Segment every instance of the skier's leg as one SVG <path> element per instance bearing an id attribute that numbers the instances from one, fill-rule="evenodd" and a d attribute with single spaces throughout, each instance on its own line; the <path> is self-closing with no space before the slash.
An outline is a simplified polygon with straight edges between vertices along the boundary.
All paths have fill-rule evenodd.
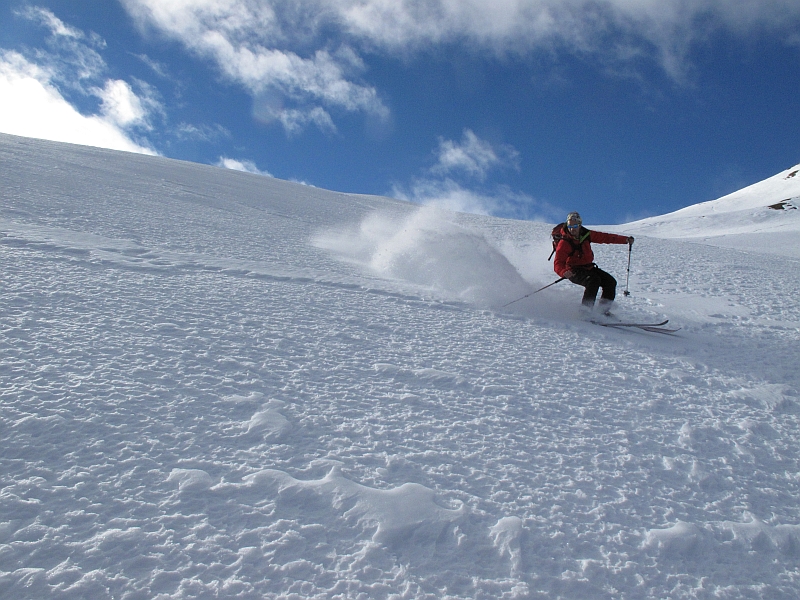
<path id="1" fill-rule="evenodd" d="M 602 289 L 601 300 L 611 304 L 615 298 L 617 281 L 612 275 L 598 268 L 597 268 L 592 271 L 596 272 L 599 280 L 599 285 Z"/>
<path id="2" fill-rule="evenodd" d="M 585 288 L 584 294 L 582 300 L 582 306 L 590 308 L 594 306 L 598 291 L 601 284 L 601 277 L 596 273 L 599 269 L 594 269 L 579 272 L 573 280 L 577 283 Z"/>
<path id="3" fill-rule="evenodd" d="M 603 291 L 599 303 L 600 311 L 607 316 L 611 316 L 611 308 L 615 298 L 616 282 L 613 276 L 598 268 L 597 270 L 600 281 L 600 285 Z"/>

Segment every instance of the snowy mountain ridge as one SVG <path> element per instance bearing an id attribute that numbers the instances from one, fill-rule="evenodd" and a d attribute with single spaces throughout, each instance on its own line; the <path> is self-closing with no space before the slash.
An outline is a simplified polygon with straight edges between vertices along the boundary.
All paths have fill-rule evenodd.
<path id="1" fill-rule="evenodd" d="M 580 289 L 564 282 L 504 309 L 497 307 L 553 281 L 548 225 L 452 213 L 383 198 L 344 194 L 203 165 L 0 135 L 0 258 L 0 432 L 0 598 L 566 598 L 795 598 L 800 592 L 800 480 L 798 336 L 800 332 L 800 273 L 791 257 L 636 235 L 628 297 L 620 296 L 616 308 L 621 318 L 669 319 L 682 330 L 675 336 L 611 330 L 580 320 Z M 628 246 L 599 246 L 596 260 L 624 284 Z"/>
<path id="2" fill-rule="evenodd" d="M 800 232 L 800 163 L 778 174 L 718 199 L 690 206 L 671 213 L 637 221 L 624 225 L 626 230 L 654 237 L 703 239 L 705 243 L 727 247 L 746 248 L 750 250 L 800 258 L 800 247 L 794 234 Z"/>

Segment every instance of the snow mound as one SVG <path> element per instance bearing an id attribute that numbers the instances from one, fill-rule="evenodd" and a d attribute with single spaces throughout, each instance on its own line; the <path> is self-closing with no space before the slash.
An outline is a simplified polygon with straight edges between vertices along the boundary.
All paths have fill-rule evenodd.
<path id="1" fill-rule="evenodd" d="M 520 542 L 523 532 L 523 521 L 518 517 L 513 516 L 501 518 L 495 525 L 491 527 L 489 535 L 500 556 L 508 558 L 511 564 L 511 574 L 513 575 L 520 571 L 522 564 L 521 547 Z"/>
<path id="2" fill-rule="evenodd" d="M 180 469 L 178 468 L 171 471 L 167 481 L 177 483 L 179 491 L 184 492 L 198 492 L 205 491 L 212 487 L 214 482 L 210 475 L 205 471 L 200 469 Z"/>
<path id="3" fill-rule="evenodd" d="M 448 526 L 466 514 L 466 507 L 462 505 L 455 509 L 443 508 L 436 503 L 435 491 L 415 483 L 407 483 L 395 488 L 383 490 L 363 486 L 344 477 L 335 466 L 322 480 L 299 480 L 282 471 L 267 469 L 245 477 L 241 486 L 266 489 L 275 488 L 278 496 L 297 498 L 307 492 L 313 492 L 327 499 L 334 509 L 339 510 L 343 518 L 354 521 L 367 528 L 374 528 L 373 541 L 381 545 L 398 546 L 408 544 L 434 543 Z"/>
<path id="4" fill-rule="evenodd" d="M 288 419 L 278 411 L 285 405 L 280 401 L 273 400 L 262 406 L 261 410 L 255 413 L 245 425 L 246 434 L 258 433 L 269 439 L 278 439 L 284 434 L 291 430 L 292 426 Z"/>
<path id="5" fill-rule="evenodd" d="M 688 522 L 678 521 L 675 525 L 661 529 L 653 529 L 646 531 L 643 548 L 650 551 L 655 550 L 660 556 L 674 558 L 679 557 L 702 561 L 723 561 L 726 557 L 747 555 L 751 558 L 759 557 L 768 562 L 780 557 L 792 559 L 800 555 L 800 526 L 796 525 L 768 524 L 747 512 L 745 522 L 735 522 L 729 521 L 711 522 L 701 526 Z"/>

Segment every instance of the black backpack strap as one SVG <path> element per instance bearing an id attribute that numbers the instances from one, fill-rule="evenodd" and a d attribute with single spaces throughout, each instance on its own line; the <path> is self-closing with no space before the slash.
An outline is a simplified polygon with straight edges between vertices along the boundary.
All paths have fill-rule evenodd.
<path id="1" fill-rule="evenodd" d="M 548 262 L 550 261 L 555 253 L 558 243 L 565 237 L 561 234 L 563 233 L 563 228 L 565 224 L 561 224 L 554 227 L 551 233 L 552 243 L 552 252 L 548 258 Z"/>

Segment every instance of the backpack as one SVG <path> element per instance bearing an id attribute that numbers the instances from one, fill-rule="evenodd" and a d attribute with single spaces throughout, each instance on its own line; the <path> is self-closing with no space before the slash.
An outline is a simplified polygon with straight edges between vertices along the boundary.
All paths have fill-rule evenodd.
<path id="1" fill-rule="evenodd" d="M 552 251 L 548 259 L 549 262 L 555 253 L 559 242 L 562 240 L 569 242 L 572 248 L 570 255 L 571 256 L 577 253 L 582 254 L 582 244 L 591 232 L 583 227 L 580 228 L 580 234 L 579 239 L 577 242 L 570 236 L 565 234 L 564 229 L 567 224 L 563 223 L 557 225 L 553 228 L 551 233 L 552 243 Z"/>

